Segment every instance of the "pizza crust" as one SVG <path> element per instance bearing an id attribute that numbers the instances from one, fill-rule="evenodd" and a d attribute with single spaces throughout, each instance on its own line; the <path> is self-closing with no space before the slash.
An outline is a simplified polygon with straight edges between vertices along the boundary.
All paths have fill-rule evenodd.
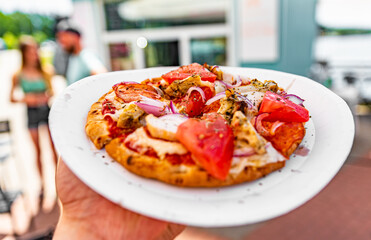
<path id="1" fill-rule="evenodd" d="M 284 152 L 285 157 L 271 161 L 264 162 L 263 155 L 266 151 L 266 143 L 273 139 L 260 140 L 247 138 L 249 127 L 251 131 L 257 133 L 254 128 L 242 112 L 239 112 L 243 121 L 248 125 L 246 129 L 236 125 L 233 120 L 231 125 L 235 130 L 234 134 L 237 140 L 245 139 L 249 146 L 253 146 L 256 152 L 255 160 L 261 164 L 252 164 L 240 165 L 239 169 L 235 171 L 230 170 L 229 174 L 225 180 L 221 180 L 214 177 L 203 168 L 195 163 L 174 164 L 168 159 L 166 154 L 185 154 L 180 152 L 174 153 L 169 152 L 170 146 L 163 144 L 153 143 L 155 141 L 164 141 L 168 144 L 176 139 L 164 138 L 169 141 L 162 140 L 164 133 L 157 134 L 157 127 L 154 135 L 156 138 L 152 141 L 144 141 L 147 139 L 142 138 L 143 141 L 135 140 L 134 142 L 139 144 L 145 142 L 145 146 L 153 149 L 159 157 L 154 157 L 136 152 L 126 147 L 125 143 L 119 135 L 133 131 L 127 138 L 134 137 L 135 129 L 138 130 L 142 123 L 137 126 L 130 117 L 130 108 L 126 108 L 129 120 L 119 125 L 118 131 L 111 121 L 110 123 L 102 112 L 104 107 L 102 104 L 106 99 L 114 104 L 116 111 L 114 114 L 109 113 L 114 122 L 125 120 L 126 115 L 124 103 L 115 95 L 115 91 L 111 89 L 108 93 L 104 94 L 98 101 L 93 104 L 87 116 L 87 120 L 85 128 L 87 135 L 94 144 L 96 148 L 101 149 L 105 147 L 106 151 L 111 157 L 122 165 L 131 172 L 140 176 L 161 181 L 170 184 L 183 187 L 219 187 L 233 185 L 258 179 L 285 166 L 285 161 L 296 149 L 301 142 L 305 134 L 305 130 L 304 125 L 296 138 L 289 142 L 285 141 L 288 145 Z M 262 144 L 260 150 L 259 146 L 255 146 L 258 142 Z M 137 94 L 131 94 L 131 97 L 137 97 Z M 165 151 L 159 151 L 158 147 L 161 147 Z M 284 139 L 286 135 L 294 135 L 290 133 L 282 136 Z M 130 128 L 121 128 L 124 126 L 130 126 Z M 120 94 L 126 94 L 123 90 Z M 151 128 L 151 123 L 147 127 Z M 237 138 L 240 134 L 242 138 Z M 151 146 L 156 144 L 156 147 Z"/>
<path id="2" fill-rule="evenodd" d="M 90 139 L 98 149 L 102 148 L 108 143 L 113 139 L 110 137 L 110 133 L 108 129 L 108 125 L 106 120 L 104 120 L 104 116 L 102 113 L 102 102 L 104 101 L 105 97 L 108 94 L 104 94 L 98 101 L 93 104 L 87 116 L 87 122 L 85 128 L 85 130 L 87 134 Z"/>
<path id="3" fill-rule="evenodd" d="M 140 154 L 129 149 L 118 139 L 113 139 L 105 148 L 107 153 L 122 165 L 128 170 L 140 176 L 157 180 L 182 187 L 218 187 L 232 185 L 255 180 L 283 167 L 285 166 L 285 161 L 267 164 L 263 167 L 253 167 L 249 166 L 244 168 L 239 174 L 235 175 L 230 174 L 225 181 L 214 178 L 203 169 L 197 165 L 172 165 L 166 158 L 162 160 L 158 158 Z"/>

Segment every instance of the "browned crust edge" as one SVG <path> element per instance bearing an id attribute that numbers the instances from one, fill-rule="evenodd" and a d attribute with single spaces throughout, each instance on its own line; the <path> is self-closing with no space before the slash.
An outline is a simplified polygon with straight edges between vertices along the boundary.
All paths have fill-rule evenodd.
<path id="1" fill-rule="evenodd" d="M 108 93 L 106 93 L 96 102 L 92 105 L 89 112 L 88 113 L 85 128 L 86 133 L 89 138 L 94 144 L 96 148 L 100 149 L 102 148 L 112 140 L 111 136 L 110 138 L 110 133 L 108 129 L 108 125 L 106 121 L 105 122 L 104 117 L 102 113 L 102 102 L 104 101 L 105 97 Z"/>
<path id="2" fill-rule="evenodd" d="M 179 167 L 172 165 L 168 161 L 157 158 L 139 154 L 127 148 L 121 143 L 119 139 L 115 139 L 106 145 L 105 149 L 110 156 L 131 172 L 143 177 L 154 179 L 178 186 L 187 187 L 218 187 L 232 185 L 255 180 L 283 167 L 284 167 L 286 161 L 274 163 L 271 163 L 259 168 L 253 167 L 247 167 L 239 174 L 235 176 L 229 175 L 226 180 L 222 181 L 213 177 L 204 170 L 196 165 L 190 166 L 188 165 L 182 172 Z"/>

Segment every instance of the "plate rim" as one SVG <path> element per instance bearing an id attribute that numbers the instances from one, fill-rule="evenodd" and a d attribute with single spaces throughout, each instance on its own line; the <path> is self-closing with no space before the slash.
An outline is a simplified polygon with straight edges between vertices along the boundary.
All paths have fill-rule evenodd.
<path id="1" fill-rule="evenodd" d="M 274 213 L 271 213 L 269 217 L 265 216 L 261 216 L 260 218 L 256 218 L 256 221 L 243 221 L 229 222 L 229 223 L 221 221 L 212 223 L 196 222 L 191 222 L 169 217 L 162 218 L 162 220 L 170 221 L 194 226 L 209 227 L 223 227 L 236 226 L 254 223 L 270 219 L 285 214 L 302 205 L 316 195 L 330 182 L 340 169 L 345 161 L 351 150 L 355 132 L 354 120 L 351 112 L 344 100 L 331 91 L 320 84 L 308 78 L 290 73 L 287 73 L 275 70 L 256 68 L 234 67 L 227 67 L 221 66 L 222 69 L 239 69 L 242 71 L 255 71 L 263 73 L 268 72 L 275 74 L 281 74 L 292 77 L 304 79 L 311 82 L 315 86 L 322 89 L 339 102 L 348 112 L 344 114 L 348 117 L 349 121 L 351 117 L 350 131 L 353 132 L 351 138 L 347 139 L 347 149 L 344 150 L 344 156 L 341 162 L 336 168 L 333 168 L 331 174 L 328 175 L 328 181 L 322 181 L 309 195 L 311 196 L 304 196 L 302 201 L 296 201 L 296 205 L 292 208 L 288 208 L 287 211 L 278 211 Z M 102 74 L 88 77 L 81 80 L 64 89 L 62 93 L 54 100 L 49 117 L 51 119 L 50 126 L 53 140 L 60 141 L 59 139 L 57 140 L 54 126 L 55 124 L 54 120 L 58 112 L 58 108 L 66 102 L 66 94 L 77 89 L 92 80 L 107 77 L 113 77 L 116 75 L 135 73 L 141 72 L 166 71 L 177 68 L 177 66 L 171 67 L 160 67 L 112 72 Z M 107 198 L 100 187 L 94 186 L 86 179 L 87 174 L 78 169 L 68 160 L 64 159 L 64 161 L 74 174 L 92 189 Z M 154 215 L 146 211 L 142 211 L 132 206 L 128 206 L 128 202 L 112 201 L 131 210 L 147 216 L 153 217 L 159 219 L 158 215 Z M 62 151 L 61 147 L 56 145 L 58 153 Z M 112 87 L 108 85 L 108 89 Z"/>

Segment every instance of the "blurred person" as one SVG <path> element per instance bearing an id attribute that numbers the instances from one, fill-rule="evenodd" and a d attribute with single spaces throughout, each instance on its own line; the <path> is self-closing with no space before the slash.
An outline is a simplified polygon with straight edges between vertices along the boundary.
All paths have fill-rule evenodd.
<path id="1" fill-rule="evenodd" d="M 43 195 L 44 185 L 41 156 L 41 151 L 38 127 L 43 124 L 48 125 L 48 118 L 50 109 L 48 104 L 49 100 L 53 93 L 51 81 L 52 77 L 52 72 L 41 65 L 40 58 L 38 52 L 38 45 L 34 39 L 30 36 L 24 36 L 20 38 L 20 48 L 22 63 L 20 70 L 13 75 L 10 96 L 10 101 L 13 103 L 25 103 L 27 106 L 27 111 L 28 129 L 35 147 L 38 171 L 41 179 L 41 188 L 40 197 L 42 198 Z M 21 87 L 24 94 L 23 99 L 16 99 L 14 95 L 16 87 Z M 49 127 L 48 130 L 48 134 L 55 163 L 57 163 L 57 155 L 50 134 Z"/>
<path id="2" fill-rule="evenodd" d="M 83 49 L 81 31 L 75 26 L 70 22 L 66 20 L 62 20 L 57 24 L 56 31 L 57 31 L 56 36 L 58 42 L 64 51 L 68 53 L 68 60 L 65 72 L 65 76 L 67 80 L 67 84 L 69 85 L 79 80 L 88 76 L 97 74 L 102 73 L 107 71 L 105 67 L 95 54 L 84 48 Z M 54 64 L 59 65 L 58 60 Z"/>
<path id="3" fill-rule="evenodd" d="M 150 239 L 162 240 L 173 239 L 184 230 L 185 226 L 149 218 L 130 211 L 104 198 L 92 190 L 75 176 L 61 159 L 58 163 L 56 178 L 56 185 L 57 191 L 61 204 L 61 216 L 54 234 L 54 240 L 65 239 L 77 239 L 82 240 L 89 239 L 141 239 L 152 240 Z"/>
<path id="4" fill-rule="evenodd" d="M 67 66 L 68 62 L 69 54 L 59 45 L 61 44 L 57 44 L 55 49 L 53 61 L 54 69 L 56 75 L 60 75 L 64 77 L 66 77 Z"/>

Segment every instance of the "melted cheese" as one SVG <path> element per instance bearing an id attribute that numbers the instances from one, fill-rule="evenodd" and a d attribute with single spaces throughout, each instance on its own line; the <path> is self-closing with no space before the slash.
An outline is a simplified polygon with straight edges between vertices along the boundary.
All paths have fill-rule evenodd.
<path id="1" fill-rule="evenodd" d="M 246 76 L 237 75 L 233 73 L 225 72 L 223 72 L 223 81 L 230 84 L 235 84 L 237 79 L 239 78 L 242 82 L 243 85 L 246 85 L 250 83 L 251 80 L 252 79 Z"/>
<path id="2" fill-rule="evenodd" d="M 215 86 L 215 92 L 216 94 L 224 91 L 227 89 L 226 86 L 219 81 L 216 81 L 214 82 Z"/>
<path id="3" fill-rule="evenodd" d="M 112 120 L 116 121 L 117 122 L 119 118 L 119 117 L 123 111 L 125 109 L 121 108 L 123 109 L 115 110 L 115 113 L 111 114 L 112 113 L 108 113 L 104 114 L 104 117 L 109 116 L 113 119 Z"/>
<path id="4" fill-rule="evenodd" d="M 223 81 L 230 84 L 233 84 L 235 80 L 234 81 L 235 77 L 232 73 L 227 72 L 223 72 Z"/>
<path id="5" fill-rule="evenodd" d="M 146 120 L 147 127 L 150 133 L 150 135 L 154 137 L 172 141 L 176 141 L 176 133 L 179 125 L 181 124 L 188 119 L 182 115 L 178 114 L 171 114 L 163 116 L 159 118 L 154 116 L 151 114 L 146 116 L 145 120 Z"/>
<path id="6" fill-rule="evenodd" d="M 208 81 L 206 81 L 200 80 L 200 87 L 208 87 L 212 89 L 214 88 L 214 84 Z"/>
<path id="7" fill-rule="evenodd" d="M 141 127 L 131 134 L 125 139 L 125 143 L 129 143 L 130 141 L 130 145 L 134 148 L 138 148 L 140 153 L 143 154 L 150 148 L 151 148 L 156 152 L 158 156 L 162 159 L 167 155 L 165 154 L 175 154 L 182 155 L 187 153 L 187 149 L 181 144 L 177 142 L 164 141 L 162 140 L 150 138 L 145 131 L 143 127 Z"/>
<path id="8" fill-rule="evenodd" d="M 171 171 L 174 173 L 186 173 L 192 169 L 193 168 L 186 165 L 182 164 L 179 165 L 172 165 L 171 167 Z"/>
<path id="9" fill-rule="evenodd" d="M 108 113 L 104 114 L 104 117 L 108 115 L 109 116 L 113 119 L 112 120 L 116 121 L 116 123 L 119 119 L 120 115 L 124 112 L 125 108 L 126 107 L 131 105 L 135 103 L 131 102 L 132 103 L 118 103 L 120 104 L 119 106 L 121 107 L 116 107 L 116 106 L 115 104 L 116 109 L 119 109 L 114 111 L 116 112 L 112 114 L 110 113 Z"/>
<path id="10" fill-rule="evenodd" d="M 261 167 L 265 165 L 270 163 L 274 163 L 284 161 L 287 159 L 283 156 L 275 149 L 274 148 L 271 143 L 267 143 L 266 148 L 266 153 L 260 155 L 256 154 L 248 157 L 233 157 L 231 167 L 229 173 L 233 175 L 237 175 L 241 173 L 244 169 L 244 168 L 249 166 L 256 167 Z"/>
<path id="11" fill-rule="evenodd" d="M 123 108 L 123 103 L 122 103 L 118 101 L 116 96 L 115 91 L 111 91 L 110 93 L 105 96 L 105 99 L 112 103 L 115 107 L 116 109 L 120 109 Z"/>
<path id="12" fill-rule="evenodd" d="M 167 81 L 163 79 L 161 79 L 160 84 L 161 85 L 165 86 L 168 85 Z"/>
<path id="13" fill-rule="evenodd" d="M 254 91 L 249 91 L 242 93 L 242 95 L 249 99 L 252 103 L 255 108 L 257 108 L 260 104 L 262 101 L 264 96 L 264 92 Z"/>
<path id="14" fill-rule="evenodd" d="M 104 116 L 104 117 L 108 115 L 109 116 L 115 121 L 117 122 L 120 116 L 123 112 L 125 107 L 135 103 L 131 102 L 132 103 L 125 103 L 118 101 L 116 96 L 115 91 L 112 91 L 106 95 L 105 98 L 108 101 L 112 103 L 115 107 L 116 108 L 115 113 L 111 114 L 112 113 L 106 113 Z"/>

